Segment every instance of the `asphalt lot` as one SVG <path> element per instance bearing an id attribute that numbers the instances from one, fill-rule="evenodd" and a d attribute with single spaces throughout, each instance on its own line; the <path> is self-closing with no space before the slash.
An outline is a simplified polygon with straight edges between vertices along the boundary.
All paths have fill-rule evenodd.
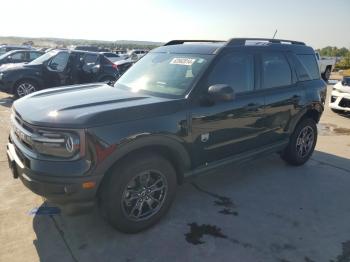
<path id="1" fill-rule="evenodd" d="M 33 215 L 33 209 L 47 204 L 39 197 L 27 190 L 19 180 L 12 179 L 6 162 L 5 147 L 7 141 L 11 100 L 6 94 L 0 92 L 0 261 L 206 261 L 237 261 L 320 262 L 324 261 L 343 262 L 350 261 L 350 133 L 350 115 L 341 116 L 331 112 L 327 107 L 319 126 L 319 137 L 315 153 L 307 164 L 301 167 L 292 167 L 287 165 L 276 155 L 271 155 L 253 162 L 227 167 L 196 179 L 193 183 L 188 183 L 179 187 L 176 200 L 167 216 L 156 226 L 142 233 L 134 235 L 126 235 L 116 231 L 103 221 L 97 211 L 80 216 L 67 216 L 62 214 L 48 215 Z"/>

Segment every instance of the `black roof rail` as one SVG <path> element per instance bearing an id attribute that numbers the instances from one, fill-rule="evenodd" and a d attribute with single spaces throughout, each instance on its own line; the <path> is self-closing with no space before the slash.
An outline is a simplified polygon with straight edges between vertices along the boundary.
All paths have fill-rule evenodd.
<path id="1" fill-rule="evenodd" d="M 191 43 L 191 42 L 196 43 L 202 43 L 200 42 L 207 43 L 212 43 L 225 42 L 227 41 L 211 40 L 172 40 L 163 45 L 165 46 L 174 45 L 183 44 L 188 42 Z"/>
<path id="2" fill-rule="evenodd" d="M 229 40 L 227 44 L 229 46 L 234 46 L 245 45 L 246 41 L 265 41 L 271 43 L 278 43 L 276 44 L 288 43 L 298 45 L 305 45 L 305 43 L 303 42 L 291 40 L 276 39 L 262 38 L 233 38 Z"/>

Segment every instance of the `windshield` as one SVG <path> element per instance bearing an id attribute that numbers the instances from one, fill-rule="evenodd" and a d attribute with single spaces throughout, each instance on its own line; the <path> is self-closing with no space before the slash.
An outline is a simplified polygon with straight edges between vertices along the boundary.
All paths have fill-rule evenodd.
<path id="1" fill-rule="evenodd" d="M 115 87 L 120 88 L 127 88 L 134 92 L 143 92 L 171 96 L 182 96 L 186 94 L 196 78 L 212 58 L 212 55 L 186 54 L 151 53 L 149 53 L 140 60 L 132 67 L 116 82 Z"/>
<path id="2" fill-rule="evenodd" d="M 29 63 L 29 65 L 37 65 L 41 64 L 57 54 L 60 51 L 56 50 L 51 50 L 53 51 L 48 52 L 41 56 Z"/>

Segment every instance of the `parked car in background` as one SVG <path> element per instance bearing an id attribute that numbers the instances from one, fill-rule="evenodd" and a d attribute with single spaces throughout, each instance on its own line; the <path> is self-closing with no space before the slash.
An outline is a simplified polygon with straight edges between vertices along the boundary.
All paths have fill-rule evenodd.
<path id="1" fill-rule="evenodd" d="M 320 72 L 322 77 L 325 81 L 328 81 L 333 70 L 336 62 L 336 60 L 335 58 L 331 58 L 321 57 L 319 53 L 317 52 L 315 52 L 316 57 L 319 67 Z"/>
<path id="2" fill-rule="evenodd" d="M 2 55 L 0 55 L 0 66 L 5 64 L 16 63 L 25 63 L 30 62 L 44 54 L 45 52 L 33 50 L 13 50 L 15 51 L 10 51 Z"/>
<path id="3" fill-rule="evenodd" d="M 109 52 L 110 50 L 106 48 L 102 48 L 97 46 L 79 45 L 81 46 L 76 46 L 75 45 L 74 50 L 86 51 L 95 52 Z"/>
<path id="4" fill-rule="evenodd" d="M 127 60 L 120 60 L 113 63 L 116 65 L 116 66 L 121 76 L 122 75 L 135 63 L 133 61 Z"/>
<path id="5" fill-rule="evenodd" d="M 134 49 L 130 51 L 129 50 L 128 54 L 131 60 L 136 61 L 138 60 L 148 53 L 148 50 L 142 49 Z"/>
<path id="6" fill-rule="evenodd" d="M 14 178 L 20 178 L 26 187 L 62 208 L 63 212 L 75 212 L 84 211 L 98 204 L 104 217 L 117 229 L 129 233 L 135 233 L 150 227 L 159 221 L 168 211 L 175 197 L 177 186 L 190 176 L 206 173 L 235 162 L 250 161 L 260 156 L 278 153 L 290 165 L 300 166 L 307 162 L 314 150 L 317 139 L 317 126 L 324 109 L 327 85 L 321 78 L 313 49 L 301 42 L 275 39 L 253 39 L 266 43 L 248 44 L 250 39 L 237 38 L 227 42 L 213 41 L 191 41 L 175 40 L 153 50 L 128 70 L 116 83 L 114 87 L 103 84 L 92 84 L 44 90 L 15 101 L 12 108 L 10 139 L 7 148 L 8 159 Z M 184 42 L 194 42 L 191 46 Z"/>
<path id="7" fill-rule="evenodd" d="M 120 60 L 124 60 L 124 58 L 117 54 L 112 52 L 99 52 L 102 54 L 110 60 L 110 61 L 115 62 Z"/>
<path id="8" fill-rule="evenodd" d="M 29 46 L 25 46 L 21 45 L 22 46 L 14 45 L 1 45 L 0 48 L 0 55 L 2 55 L 10 51 L 15 50 L 32 50 L 33 48 Z"/>
<path id="9" fill-rule="evenodd" d="M 331 95 L 329 106 L 331 110 L 337 113 L 348 112 L 350 112 L 350 76 L 344 76 L 342 81 L 340 81 L 336 84 L 333 87 L 333 89 Z"/>
<path id="10" fill-rule="evenodd" d="M 53 50 L 43 55 L 27 64 L 20 64 L 15 66 L 0 68 L 0 90 L 8 93 L 13 94 L 17 97 L 21 97 L 41 89 L 66 85 L 78 84 L 96 82 L 114 82 L 120 75 L 117 66 L 100 53 L 92 52 L 69 50 Z"/>

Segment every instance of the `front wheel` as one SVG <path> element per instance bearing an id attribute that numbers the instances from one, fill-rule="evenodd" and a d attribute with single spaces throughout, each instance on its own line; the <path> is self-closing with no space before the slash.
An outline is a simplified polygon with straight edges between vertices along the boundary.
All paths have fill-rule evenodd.
<path id="1" fill-rule="evenodd" d="M 14 90 L 14 94 L 16 98 L 20 98 L 32 93 L 38 90 L 38 89 L 37 85 L 33 82 L 28 80 L 25 80 L 20 82 L 15 86 Z"/>
<path id="2" fill-rule="evenodd" d="M 295 166 L 303 165 L 311 156 L 314 150 L 317 140 L 317 129 L 316 122 L 310 118 L 304 119 L 298 124 L 290 138 L 289 144 L 281 155 L 284 160 L 288 163 L 292 165 L 297 165 Z"/>
<path id="3" fill-rule="evenodd" d="M 162 157 L 157 155 L 143 154 L 128 157 L 120 163 L 117 163 L 115 167 L 104 182 L 100 191 L 100 206 L 109 223 L 118 230 L 127 233 L 135 233 L 150 227 L 159 221 L 163 215 L 167 212 L 175 196 L 177 183 L 175 170 L 169 161 Z"/>

